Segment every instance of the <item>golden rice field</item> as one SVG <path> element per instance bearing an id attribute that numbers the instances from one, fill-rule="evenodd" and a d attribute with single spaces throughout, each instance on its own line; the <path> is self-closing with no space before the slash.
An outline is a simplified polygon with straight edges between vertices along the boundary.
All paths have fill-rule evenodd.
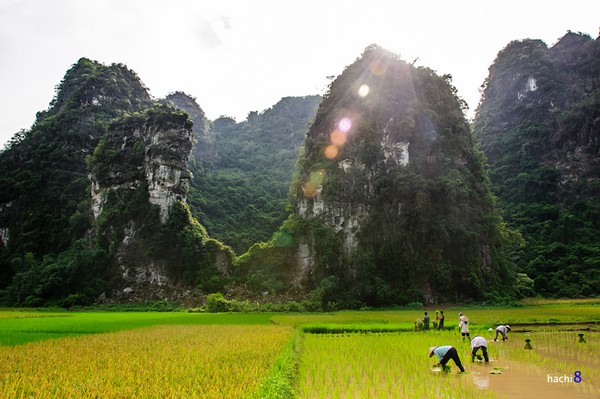
<path id="1" fill-rule="evenodd" d="M 471 362 L 469 341 L 463 342 L 456 328 L 458 309 L 446 309 L 446 331 L 412 331 L 413 322 L 422 315 L 423 310 L 362 311 L 309 314 L 255 314 L 136 313 L 0 311 L 0 398 L 205 398 L 242 399 L 431 398 L 469 398 L 476 399 L 509 398 L 579 399 L 600 398 L 600 308 L 597 301 L 588 303 L 571 302 L 531 304 L 520 308 L 465 309 L 470 319 L 472 335 L 483 335 L 488 341 L 490 363 Z M 437 359 L 428 357 L 428 347 L 452 344 L 457 349 L 467 373 L 458 373 L 458 369 L 450 360 L 451 372 L 445 373 L 432 366 Z M 492 342 L 496 323 L 509 323 L 515 326 L 507 342 Z M 534 349 L 524 350 L 525 339 L 530 339 Z M 587 343 L 576 341 L 583 328 Z M 549 381 L 570 376 L 571 381 L 557 383 Z M 574 373 L 580 373 L 581 383 L 572 382 Z"/>
<path id="2" fill-rule="evenodd" d="M 136 329 L 122 332 L 90 335 L 31 343 L 10 347 L 0 347 L 0 398 L 162 398 L 248 398 L 255 395 L 267 372 L 293 333 L 292 328 L 284 326 L 162 326 Z"/>

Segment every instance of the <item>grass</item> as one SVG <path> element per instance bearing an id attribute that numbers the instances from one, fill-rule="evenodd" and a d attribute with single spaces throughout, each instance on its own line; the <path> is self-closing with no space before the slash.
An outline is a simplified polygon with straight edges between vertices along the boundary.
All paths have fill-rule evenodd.
<path id="1" fill-rule="evenodd" d="M 433 360 L 427 357 L 428 347 L 448 344 L 456 347 L 467 371 L 471 370 L 469 342 L 462 342 L 457 330 L 458 312 L 464 312 L 470 319 L 471 335 L 480 334 L 492 341 L 494 332 L 487 330 L 499 324 L 526 325 L 541 323 L 536 331 L 526 334 L 510 331 L 508 342 L 488 345 L 490 358 L 509 362 L 523 372 L 561 374 L 581 370 L 586 381 L 600 381 L 600 363 L 596 360 L 600 351 L 599 333 L 586 333 L 587 344 L 577 344 L 577 332 L 558 332 L 555 323 L 600 323 L 600 307 L 598 301 L 528 302 L 517 308 L 445 307 L 447 331 L 412 332 L 416 320 L 423 317 L 423 310 L 346 311 L 314 314 L 278 314 L 155 312 L 69 312 L 54 309 L 50 312 L 0 310 L 0 376 L 0 397 L 178 397 L 274 399 L 297 398 L 376 398 L 399 397 L 428 398 L 496 398 L 492 389 L 480 390 L 473 386 L 474 375 L 459 375 L 451 361 L 452 372 L 448 374 L 431 371 Z M 523 351 L 524 337 L 532 339 L 533 351 Z M 590 392 L 597 393 L 594 382 L 589 382 Z M 428 309 L 431 318 L 436 309 Z"/>
<path id="2" fill-rule="evenodd" d="M 386 323 L 382 323 L 364 322 L 366 323 L 348 324 L 322 323 L 310 324 L 305 324 L 298 327 L 302 332 L 313 334 L 336 334 L 359 333 L 383 333 L 400 332 L 413 331 L 414 327 L 413 324 L 405 323 L 396 323 L 390 324 Z"/>
<path id="3" fill-rule="evenodd" d="M 215 314 L 207 314 L 176 312 L 98 312 L 52 313 L 48 314 L 40 313 L 34 313 L 30 316 L 23 316 L 28 313 L 14 312 L 14 317 L 9 317 L 9 312 L 0 312 L 0 317 L 2 321 L 0 325 L 0 345 L 17 345 L 41 340 L 90 334 L 113 332 L 158 325 L 263 325 L 270 324 L 270 314 L 235 314 L 231 313 Z"/>
<path id="4" fill-rule="evenodd" d="M 446 329 L 456 329 L 458 324 L 458 313 L 463 312 L 469 317 L 470 329 L 483 330 L 494 328 L 500 324 L 528 325 L 532 324 L 583 323 L 600 323 L 600 305 L 584 304 L 586 305 L 563 305 L 553 306 L 547 305 L 525 306 L 513 308 L 467 308 L 444 308 Z M 401 325 L 414 326 L 415 320 L 423 318 L 423 310 L 387 310 L 385 311 L 344 311 L 320 314 L 277 314 L 272 317 L 273 323 L 289 325 L 296 327 L 309 324 L 323 324 L 327 325 L 336 324 L 374 324 L 378 325 L 391 323 Z M 429 310 L 430 317 L 434 315 L 434 310 Z"/>
<path id="5" fill-rule="evenodd" d="M 419 398 L 495 398 L 494 393 L 475 390 L 470 387 L 460 383 L 460 379 L 469 377 L 456 373 L 457 367 L 450 362 L 453 372 L 448 374 L 432 371 L 431 365 L 435 362 L 427 356 L 429 346 L 456 341 L 456 335 L 448 332 L 432 333 L 405 333 L 326 335 L 305 334 L 304 339 L 304 351 L 299 371 L 299 398 L 398 398 L 402 397 Z M 463 351 L 460 355 L 464 365 L 467 360 Z"/>
<path id="6" fill-rule="evenodd" d="M 288 343 L 275 362 L 261 386 L 256 397 L 262 399 L 288 399 L 296 396 L 295 388 L 296 382 L 296 377 L 301 354 L 302 350 L 300 333 L 296 332 L 290 342 Z"/>

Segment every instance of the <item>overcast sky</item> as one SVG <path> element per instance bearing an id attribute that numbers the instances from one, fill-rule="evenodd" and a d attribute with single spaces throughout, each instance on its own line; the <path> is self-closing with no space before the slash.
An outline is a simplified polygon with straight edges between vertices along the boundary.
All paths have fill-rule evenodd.
<path id="1" fill-rule="evenodd" d="M 160 98 L 173 91 L 183 91 L 195 97 L 210 120 L 226 114 L 242 121 L 250 111 L 262 111 L 274 105 L 281 97 L 323 94 L 329 82 L 327 76 L 337 76 L 360 55 L 366 46 L 376 43 L 398 54 L 407 61 L 432 68 L 440 74 L 451 74 L 460 96 L 468 102 L 471 118 L 479 100 L 479 90 L 497 53 L 511 41 L 527 38 L 541 39 L 551 46 L 569 30 L 586 33 L 596 39 L 600 26 L 600 0 L 543 1 L 515 0 L 491 1 L 480 0 L 346 1 L 171 0 L 0 0 L 0 147 L 16 132 L 32 125 L 36 112 L 46 109 L 66 71 L 82 56 L 105 64 L 123 63 L 136 72 L 155 98 Z"/>

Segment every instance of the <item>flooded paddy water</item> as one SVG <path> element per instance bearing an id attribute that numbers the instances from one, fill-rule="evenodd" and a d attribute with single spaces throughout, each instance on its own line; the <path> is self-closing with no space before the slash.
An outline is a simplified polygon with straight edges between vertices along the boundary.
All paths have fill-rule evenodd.
<path id="1" fill-rule="evenodd" d="M 462 385 L 471 385 L 483 391 L 493 392 L 500 397 L 513 398 L 539 398 L 550 399 L 557 398 L 581 399 L 600 398 L 600 333 L 596 331 L 585 331 L 585 343 L 579 342 L 579 331 L 562 331 L 541 330 L 524 333 L 509 333 L 509 340 L 504 342 L 489 340 L 488 348 L 491 355 L 489 363 L 470 363 L 467 368 L 468 374 L 460 376 Z M 525 349 L 525 339 L 531 339 L 532 350 Z"/>

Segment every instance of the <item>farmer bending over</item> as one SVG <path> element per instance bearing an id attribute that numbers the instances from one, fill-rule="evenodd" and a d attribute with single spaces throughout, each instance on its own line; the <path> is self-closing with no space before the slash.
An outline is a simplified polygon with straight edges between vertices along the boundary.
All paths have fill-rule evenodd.
<path id="1" fill-rule="evenodd" d="M 502 334 L 502 339 L 503 341 L 508 339 L 507 336 L 508 331 L 512 330 L 510 329 L 512 328 L 508 325 L 500 325 L 496 328 L 495 332 L 496 332 L 495 336 L 494 341 L 497 341 L 498 335 L 501 334 Z"/>
<path id="2" fill-rule="evenodd" d="M 481 349 L 486 363 L 489 362 L 488 354 L 487 349 L 487 343 L 486 339 L 480 336 L 476 336 L 471 339 L 472 356 L 472 360 L 474 363 L 475 357 L 479 349 Z"/>
<path id="3" fill-rule="evenodd" d="M 448 361 L 452 359 L 456 365 L 457 365 L 461 372 L 465 372 L 459 357 L 456 349 L 452 346 L 440 346 L 436 347 L 429 347 L 429 357 L 431 357 L 435 354 L 438 359 L 438 365 L 445 366 Z"/>

